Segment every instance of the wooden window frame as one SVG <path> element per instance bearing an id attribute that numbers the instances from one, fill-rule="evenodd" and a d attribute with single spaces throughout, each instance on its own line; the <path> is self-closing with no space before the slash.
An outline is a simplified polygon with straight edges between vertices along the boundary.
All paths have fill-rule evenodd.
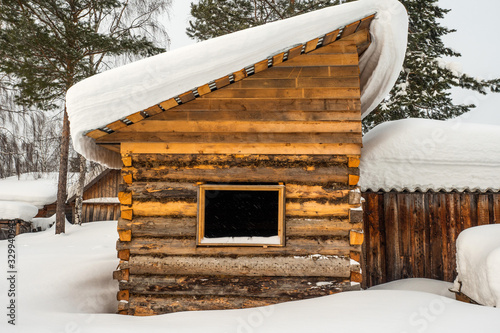
<path id="1" fill-rule="evenodd" d="M 284 223 L 285 217 L 285 185 L 281 183 L 276 185 L 259 185 L 215 184 L 198 184 L 197 213 L 197 227 L 196 244 L 201 247 L 216 246 L 249 247 L 267 247 L 271 246 L 276 247 L 281 247 L 285 246 L 285 227 Z M 279 244 L 275 243 L 228 243 L 204 242 L 205 226 L 205 190 L 238 191 L 274 191 L 278 192 L 278 230 Z"/>

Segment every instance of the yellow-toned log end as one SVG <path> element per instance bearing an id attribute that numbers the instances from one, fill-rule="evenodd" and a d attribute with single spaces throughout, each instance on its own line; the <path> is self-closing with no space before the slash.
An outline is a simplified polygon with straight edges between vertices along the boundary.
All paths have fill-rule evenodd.
<path id="1" fill-rule="evenodd" d="M 129 290 L 120 290 L 117 294 L 117 300 L 120 301 L 129 301 Z"/>
<path id="2" fill-rule="evenodd" d="M 364 234 L 360 231 L 355 230 L 351 230 L 350 233 L 350 245 L 362 245 L 364 240 Z"/>
<path id="3" fill-rule="evenodd" d="M 349 174 L 349 185 L 354 186 L 358 184 L 359 180 L 359 176 L 355 175 L 353 175 Z"/>
<path id="4" fill-rule="evenodd" d="M 118 233 L 119 233 L 119 237 L 120 241 L 125 241 L 123 242 L 131 241 L 132 235 L 132 231 L 130 230 L 119 230 Z"/>
<path id="5" fill-rule="evenodd" d="M 132 203 L 132 193 L 130 192 L 119 192 L 118 194 L 118 198 L 121 204 L 126 205 L 131 205 Z"/>

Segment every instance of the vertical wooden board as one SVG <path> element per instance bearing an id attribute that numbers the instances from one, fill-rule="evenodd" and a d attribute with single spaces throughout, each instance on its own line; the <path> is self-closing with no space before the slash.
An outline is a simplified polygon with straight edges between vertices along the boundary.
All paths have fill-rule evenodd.
<path id="1" fill-rule="evenodd" d="M 443 280 L 451 282 L 453 277 L 453 268 L 451 264 L 451 251 L 453 250 L 451 247 L 451 231 L 452 227 L 451 216 L 451 212 L 453 209 L 452 204 L 451 197 L 450 193 L 439 193 L 440 203 L 440 216 L 442 231 L 442 237 L 443 259 L 442 257 L 443 265 Z"/>
<path id="2" fill-rule="evenodd" d="M 413 277 L 425 277 L 425 254 L 424 250 L 425 234 L 425 216 L 424 193 L 413 193 L 412 196 L 412 212 L 413 246 L 412 250 L 413 254 Z"/>
<path id="3" fill-rule="evenodd" d="M 471 227 L 472 225 L 470 215 L 470 193 L 464 192 L 463 191 L 460 195 L 460 210 L 461 212 L 460 217 L 460 221 L 461 231 Z"/>
<path id="4" fill-rule="evenodd" d="M 375 193 L 364 193 L 363 196 L 365 200 L 363 204 L 363 218 L 365 234 L 365 244 L 364 259 L 366 268 L 364 276 L 365 276 L 365 282 L 368 287 L 375 285 L 375 276 L 377 271 L 376 260 L 378 254 L 376 245 L 379 241 L 377 233 L 378 225 L 377 221 L 378 219 L 378 195 Z"/>
<path id="5" fill-rule="evenodd" d="M 431 218 L 430 213 L 430 207 L 431 193 L 427 192 L 423 194 L 424 215 L 423 228 L 424 228 L 423 233 L 424 238 L 423 242 L 424 260 L 424 278 L 431 278 L 432 274 L 431 273 L 431 253 L 430 222 Z"/>
<path id="6" fill-rule="evenodd" d="M 476 193 L 470 193 L 470 210 L 471 226 L 478 226 L 478 194 Z"/>
<path id="7" fill-rule="evenodd" d="M 453 273 L 453 280 L 456 276 L 456 239 L 460 232 L 460 193 L 451 193 L 451 199 L 453 203 L 452 205 L 453 209 L 450 213 L 451 219 L 451 230 L 449 231 L 450 235 L 450 249 L 451 247 L 450 257 L 451 269 Z"/>
<path id="8" fill-rule="evenodd" d="M 399 245 L 401 240 L 399 234 L 397 202 L 397 198 L 396 193 L 390 192 L 384 194 L 384 213 L 386 241 L 386 269 L 387 281 L 391 281 L 401 279 L 401 273 L 400 250 Z"/>
<path id="9" fill-rule="evenodd" d="M 496 193 L 492 195 L 493 207 L 493 222 L 496 223 L 500 223 L 500 194 Z"/>
<path id="10" fill-rule="evenodd" d="M 431 275 L 433 279 L 437 279 L 442 280 L 442 255 L 443 251 L 442 246 L 442 232 L 440 216 L 440 200 L 439 193 L 432 193 L 432 202 L 430 202 L 430 207 L 432 214 L 431 225 L 430 223 L 431 231 L 431 271 L 432 271 Z"/>
<path id="11" fill-rule="evenodd" d="M 407 278 L 412 276 L 413 269 L 412 268 L 412 240 L 411 236 L 413 229 L 413 225 L 410 207 L 411 203 L 411 197 L 406 193 L 396 193 L 397 217 L 396 223 L 398 224 L 399 234 L 399 245 L 401 278 Z M 392 263 L 388 262 L 389 266 Z"/>
<path id="12" fill-rule="evenodd" d="M 478 219 L 478 225 L 485 225 L 490 223 L 489 208 L 489 201 L 488 194 L 479 194 L 478 197 L 477 211 Z"/>

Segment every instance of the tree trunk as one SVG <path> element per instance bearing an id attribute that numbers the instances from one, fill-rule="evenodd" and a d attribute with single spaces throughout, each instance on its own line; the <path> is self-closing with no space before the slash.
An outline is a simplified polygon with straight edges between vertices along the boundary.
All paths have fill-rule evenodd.
<path id="1" fill-rule="evenodd" d="M 65 211 L 67 192 L 67 180 L 68 168 L 69 146 L 69 121 L 67 112 L 65 107 L 63 121 L 62 135 L 61 140 L 60 163 L 59 171 L 58 188 L 57 200 L 56 215 L 56 227 L 55 234 L 65 233 Z"/>
<path id="2" fill-rule="evenodd" d="M 83 195 L 84 191 L 86 174 L 87 170 L 85 157 L 79 154 L 79 173 L 80 171 L 79 178 L 76 192 L 75 207 L 75 216 L 74 218 L 75 224 L 81 225 L 83 222 L 83 212 L 82 208 L 83 204 Z"/>

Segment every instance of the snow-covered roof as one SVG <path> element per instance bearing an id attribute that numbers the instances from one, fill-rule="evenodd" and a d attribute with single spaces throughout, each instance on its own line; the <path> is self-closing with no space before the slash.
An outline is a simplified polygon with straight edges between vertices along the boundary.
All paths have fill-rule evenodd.
<path id="1" fill-rule="evenodd" d="M 475 191 L 500 190 L 500 126 L 465 122 L 461 117 L 450 121 L 443 121 L 424 119 L 407 119 L 383 123 L 377 126 L 364 136 L 361 156 L 359 185 L 363 191 L 370 189 L 374 191 L 406 190 L 413 191 L 442 190 L 449 191 L 456 190 L 461 191 L 468 190 Z"/>
<path id="2" fill-rule="evenodd" d="M 44 205 L 51 204 L 55 202 L 57 198 L 57 191 L 58 173 L 45 173 L 40 175 L 32 174 L 22 174 L 20 177 L 14 176 L 2 179 L 0 179 L 0 201 L 19 201 L 31 204 L 39 208 L 43 208 Z"/>
<path id="3" fill-rule="evenodd" d="M 0 220 L 10 220 L 19 219 L 25 221 L 30 221 L 36 216 L 38 212 L 38 208 L 31 204 L 25 202 L 15 201 L 0 201 Z"/>
<path id="4" fill-rule="evenodd" d="M 375 13 L 370 29 L 372 40 L 371 45 L 360 58 L 360 70 L 362 115 L 366 116 L 388 94 L 400 71 L 406 50 L 408 18 L 405 8 L 396 0 L 361 0 L 327 8 L 302 15 L 233 33 L 135 62 L 94 76 L 78 83 L 69 90 L 66 99 L 75 150 L 90 159 L 114 168 L 121 168 L 120 155 L 95 145 L 95 141 L 83 135 L 90 131 L 145 109 L 263 60 L 294 46 L 303 44 Z"/>

